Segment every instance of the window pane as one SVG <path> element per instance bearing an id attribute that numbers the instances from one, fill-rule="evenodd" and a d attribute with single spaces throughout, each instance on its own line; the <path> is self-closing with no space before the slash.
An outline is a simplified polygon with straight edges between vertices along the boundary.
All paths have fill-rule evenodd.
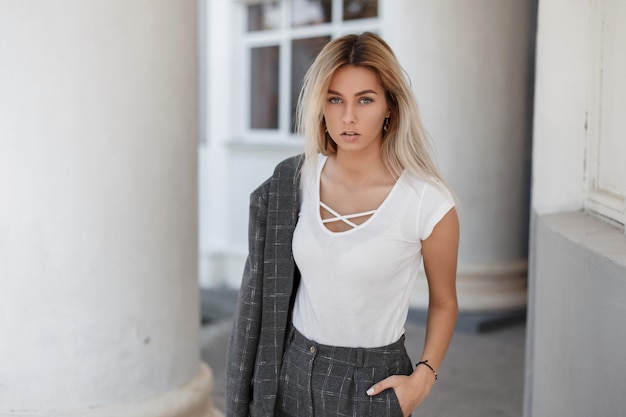
<path id="1" fill-rule="evenodd" d="M 250 113 L 250 127 L 253 129 L 278 129 L 279 83 L 279 46 L 270 46 L 268 47 L 259 47 L 251 49 L 250 81 L 251 88 Z"/>
<path id="2" fill-rule="evenodd" d="M 281 3 L 277 1 L 273 2 L 256 5 L 248 6 L 248 32 L 256 31 L 277 29 L 280 27 L 281 7 Z"/>
<path id="3" fill-rule="evenodd" d="M 344 9 L 343 7 L 344 20 L 351 20 L 369 18 L 373 18 L 378 16 L 378 0 L 344 0 Z"/>
<path id="4" fill-rule="evenodd" d="M 304 76 L 317 55 L 321 50 L 330 40 L 329 36 L 301 39 L 292 41 L 292 60 L 291 69 L 292 73 L 291 86 L 291 98 L 292 120 L 292 133 L 295 129 L 295 112 L 298 96 L 301 89 Z"/>
<path id="5" fill-rule="evenodd" d="M 331 21 L 332 0 L 293 0 L 292 15 L 292 26 L 303 26 L 327 23 Z"/>

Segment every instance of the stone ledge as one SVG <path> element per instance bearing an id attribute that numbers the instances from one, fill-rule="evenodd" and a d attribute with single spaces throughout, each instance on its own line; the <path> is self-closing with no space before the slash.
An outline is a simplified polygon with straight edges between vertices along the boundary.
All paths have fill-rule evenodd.
<path id="1" fill-rule="evenodd" d="M 565 213 L 539 215 L 539 217 L 549 228 L 582 247 L 616 264 L 626 267 L 626 236 L 623 230 L 609 223 L 582 212 L 567 212 Z"/>

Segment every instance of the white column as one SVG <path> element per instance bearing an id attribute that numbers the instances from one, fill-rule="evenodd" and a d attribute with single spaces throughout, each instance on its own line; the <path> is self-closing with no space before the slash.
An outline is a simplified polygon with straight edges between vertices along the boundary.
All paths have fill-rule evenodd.
<path id="1" fill-rule="evenodd" d="M 81 0 L 36 1 L 4 0 L 0 7 L 0 415 L 205 417 L 214 415 L 209 399 L 212 379 L 209 367 L 200 363 L 198 333 L 199 321 L 197 269 L 197 83 L 195 1 L 106 0 L 85 2 Z"/>
<path id="2" fill-rule="evenodd" d="M 459 259 L 458 287 L 460 310 L 467 312 L 493 312 L 521 309 L 526 306 L 526 260 L 525 247 L 527 222 L 525 218 L 524 171 L 525 145 L 529 127 L 527 118 L 530 26 L 531 1 L 453 0 L 385 2 L 383 12 L 385 36 L 397 52 L 401 61 L 411 78 L 426 127 L 435 142 L 438 160 L 445 177 L 461 198 L 459 210 L 462 230 Z M 415 307 L 425 307 L 427 302 L 426 282 L 422 279 L 417 286 L 412 300 Z"/>

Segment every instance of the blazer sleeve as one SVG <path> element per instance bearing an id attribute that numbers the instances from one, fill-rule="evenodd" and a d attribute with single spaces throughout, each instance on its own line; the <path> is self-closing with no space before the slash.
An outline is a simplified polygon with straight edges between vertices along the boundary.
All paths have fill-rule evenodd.
<path id="1" fill-rule="evenodd" d="M 236 308 L 234 325 L 230 339 L 227 358 L 226 417 L 248 417 L 252 392 L 251 385 L 261 327 L 261 322 L 263 295 L 263 265 L 267 220 L 267 205 L 269 189 L 269 180 L 264 183 L 251 194 L 250 201 L 249 234 L 249 251 L 244 270 Z"/>

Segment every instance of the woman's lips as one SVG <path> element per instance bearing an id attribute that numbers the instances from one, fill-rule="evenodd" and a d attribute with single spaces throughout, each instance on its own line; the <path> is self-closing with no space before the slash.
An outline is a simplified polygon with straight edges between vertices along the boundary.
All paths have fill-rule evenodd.
<path id="1" fill-rule="evenodd" d="M 360 136 L 358 133 L 354 132 L 343 132 L 341 135 L 344 140 L 349 141 L 353 141 L 357 140 Z"/>

